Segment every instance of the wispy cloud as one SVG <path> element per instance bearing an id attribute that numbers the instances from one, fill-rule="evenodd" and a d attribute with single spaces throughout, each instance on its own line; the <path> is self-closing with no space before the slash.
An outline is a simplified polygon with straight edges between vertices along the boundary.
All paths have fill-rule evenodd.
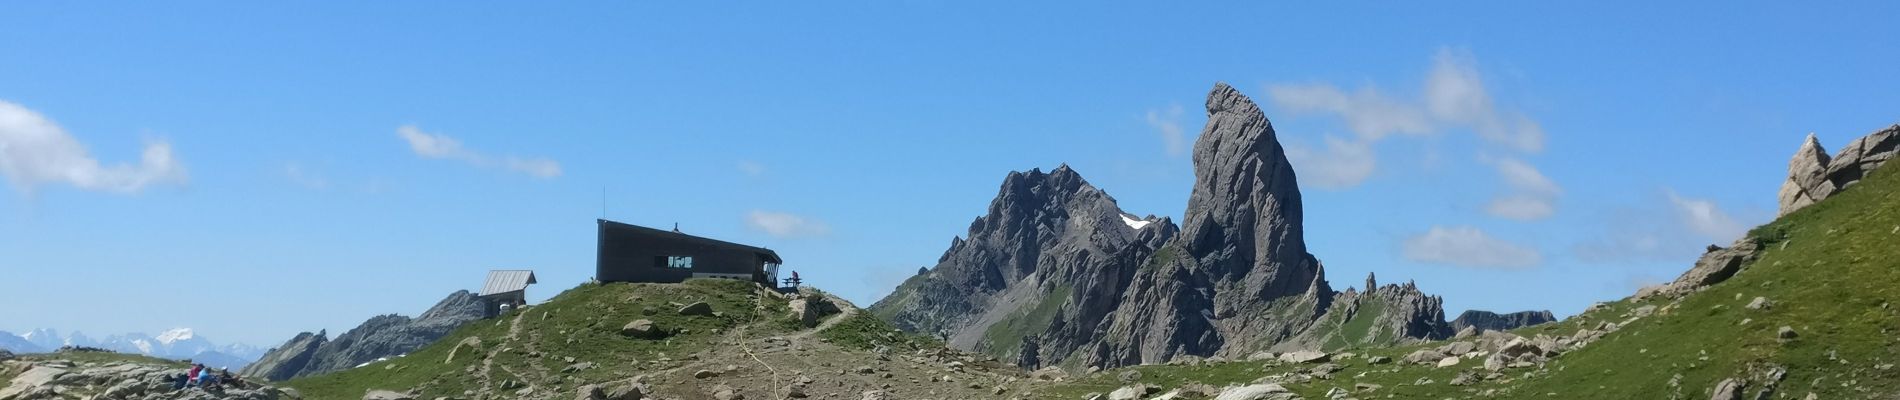
<path id="1" fill-rule="evenodd" d="M 1692 231 L 1710 240 L 1721 242 L 1732 241 L 1746 232 L 1747 227 L 1728 213 L 1722 210 L 1711 200 L 1682 197 L 1670 189 L 1666 193 L 1680 221 Z"/>
<path id="2" fill-rule="evenodd" d="M 1536 249 L 1496 238 L 1478 228 L 1466 226 L 1445 227 L 1436 225 L 1428 231 L 1404 240 L 1401 253 L 1408 260 L 1477 268 L 1528 268 L 1541 264 L 1542 256 Z"/>
<path id="3" fill-rule="evenodd" d="M 1543 151 L 1545 133 L 1536 121 L 1519 112 L 1499 106 L 1485 85 L 1473 58 L 1468 54 L 1447 48 L 1436 53 L 1416 97 L 1397 96 L 1370 85 L 1350 90 L 1326 83 L 1275 84 L 1268 87 L 1268 97 L 1280 109 L 1292 115 L 1317 114 L 1338 117 L 1357 138 L 1350 140 L 1327 137 L 1327 149 L 1322 151 L 1295 145 L 1289 145 L 1289 156 L 1305 178 L 1322 188 L 1342 188 L 1356 186 L 1376 172 L 1376 144 L 1393 136 L 1430 136 L 1453 130 L 1468 130 L 1485 141 L 1512 152 L 1537 153 Z M 1544 218 L 1554 212 L 1555 191 L 1542 195 L 1514 192 L 1494 200 L 1486 209 L 1491 214 L 1506 218 L 1523 220 Z M 1500 169 L 1519 167 L 1550 183 L 1527 164 L 1513 160 L 1515 165 L 1499 165 Z M 1523 171 L 1503 171 L 1505 180 L 1522 176 L 1510 174 Z"/>
<path id="4" fill-rule="evenodd" d="M 1491 161 L 1507 191 L 1494 198 L 1486 208 L 1487 213 L 1498 217 L 1517 220 L 1534 220 L 1546 218 L 1555 212 L 1555 202 L 1562 191 L 1558 185 L 1543 174 L 1536 167 L 1517 159 L 1507 158 Z"/>
<path id="5" fill-rule="evenodd" d="M 1324 150 L 1316 150 L 1301 143 L 1289 141 L 1285 148 L 1288 159 L 1299 168 L 1300 181 L 1320 188 L 1335 189 L 1355 186 L 1370 177 L 1376 170 L 1377 158 L 1370 145 L 1363 140 L 1350 140 L 1331 135 L 1326 135 Z"/>
<path id="6" fill-rule="evenodd" d="M 775 237 L 782 238 L 803 238 L 827 235 L 831 231 L 826 224 L 816 219 L 789 213 L 760 210 L 754 210 L 747 214 L 746 221 L 749 227 Z"/>
<path id="7" fill-rule="evenodd" d="M 149 140 L 144 144 L 139 163 L 106 166 L 89 154 L 85 146 L 55 123 L 41 114 L 16 103 L 0 100 L 0 171 L 16 189 L 31 193 L 40 184 L 65 184 L 81 189 L 134 194 L 153 184 L 166 183 L 183 184 L 189 179 L 186 169 L 176 158 L 169 143 L 161 140 Z"/>
<path id="8" fill-rule="evenodd" d="M 1187 139 L 1181 120 L 1184 113 L 1183 107 L 1179 105 L 1174 105 L 1166 109 L 1159 109 L 1149 110 L 1146 115 L 1146 121 L 1156 131 L 1163 143 L 1166 153 L 1171 156 L 1181 156 L 1187 154 Z"/>
<path id="9" fill-rule="evenodd" d="M 1596 238 L 1583 241 L 1572 247 L 1579 260 L 1596 263 L 1620 263 L 1632 261 L 1687 261 L 1703 251 L 1703 246 L 1710 244 L 1725 244 L 1743 235 L 1750 224 L 1743 222 L 1746 218 L 1736 216 L 1711 200 L 1684 197 L 1670 189 L 1663 189 L 1662 193 L 1639 205 L 1626 206 L 1600 218 L 1604 223 L 1603 230 Z"/>
<path id="10" fill-rule="evenodd" d="M 459 160 L 480 167 L 494 167 L 525 174 L 539 178 L 547 179 L 559 176 L 563 173 L 559 163 L 550 159 L 542 158 L 520 157 L 511 155 L 496 157 L 466 148 L 460 141 L 443 134 L 426 132 L 414 125 L 403 125 L 397 128 L 397 134 L 408 143 L 412 152 L 423 158 Z"/>

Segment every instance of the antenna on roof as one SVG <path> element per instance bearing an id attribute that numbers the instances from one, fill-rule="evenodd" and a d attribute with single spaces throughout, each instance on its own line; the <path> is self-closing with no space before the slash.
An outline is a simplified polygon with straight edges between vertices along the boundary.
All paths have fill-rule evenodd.
<path id="1" fill-rule="evenodd" d="M 603 185 L 601 195 L 601 219 L 604 220 L 607 215 L 607 200 L 606 189 Z"/>
<path id="2" fill-rule="evenodd" d="M 680 233 L 679 225 L 676 221 L 673 228 L 673 232 L 678 233 Z"/>

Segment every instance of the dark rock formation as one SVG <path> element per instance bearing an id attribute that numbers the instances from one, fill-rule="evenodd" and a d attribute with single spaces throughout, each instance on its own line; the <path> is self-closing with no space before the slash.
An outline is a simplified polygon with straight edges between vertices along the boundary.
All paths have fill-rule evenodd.
<path id="1" fill-rule="evenodd" d="M 1174 235 L 1177 229 L 1167 218 L 1136 218 L 1122 211 L 1106 193 L 1092 186 L 1065 164 L 1052 171 L 1010 172 L 985 215 L 976 219 L 969 228 L 968 239 L 956 238 L 934 268 L 924 269 L 870 308 L 873 312 L 905 330 L 948 338 L 952 345 L 1035 363 L 1059 361 L 1075 348 L 1097 336 L 1094 324 L 1117 305 L 1122 289 L 1142 259 Z M 1025 350 L 1046 354 L 1020 354 Z"/>
<path id="2" fill-rule="evenodd" d="M 279 381 L 293 378 L 310 363 L 319 347 L 327 342 L 327 332 L 321 331 L 313 334 L 308 332 L 300 333 L 284 344 L 267 352 L 263 357 L 239 371 L 241 375 Z"/>
<path id="3" fill-rule="evenodd" d="M 1467 310 L 1451 322 L 1452 331 L 1460 331 L 1467 327 L 1472 327 L 1479 330 L 1494 331 L 1504 331 L 1558 321 L 1556 317 L 1549 310 L 1539 311 L 1524 311 L 1502 314 L 1487 311 L 1473 310 Z"/>
<path id="4" fill-rule="evenodd" d="M 906 330 L 948 337 L 950 344 L 1036 365 L 1116 366 L 1169 361 L 1178 357 L 1240 356 L 1286 343 L 1313 347 L 1338 336 L 1312 327 L 1338 303 L 1352 305 L 1333 314 L 1346 321 L 1362 315 L 1367 329 L 1351 336 L 1353 343 L 1394 342 L 1408 338 L 1442 337 L 1450 334 L 1438 297 L 1425 296 L 1409 284 L 1339 295 L 1325 281 L 1322 265 L 1304 247 L 1300 196 L 1295 176 L 1268 120 L 1251 100 L 1226 84 L 1217 84 L 1207 99 L 1208 122 L 1196 143 L 1193 161 L 1197 179 L 1180 229 L 1164 218 L 1135 219 L 1065 165 L 1052 172 L 1010 173 L 988 213 L 971 224 L 968 240 L 955 239 L 936 267 L 920 272 L 872 307 L 873 312 Z"/>
<path id="5" fill-rule="evenodd" d="M 465 290 L 455 292 L 416 318 L 391 314 L 373 317 L 357 327 L 331 340 L 327 339 L 325 333 L 301 333 L 283 345 L 267 353 L 258 361 L 240 371 L 243 375 L 259 377 L 271 380 L 281 380 L 343 370 L 382 358 L 406 354 L 439 339 L 467 322 L 481 319 L 485 310 L 478 296 Z"/>
<path id="6" fill-rule="evenodd" d="M 1445 321 L 1442 297 L 1425 295 L 1412 283 L 1377 286 L 1370 274 L 1367 284 L 1374 289 L 1363 292 L 1353 290 L 1337 293 L 1323 316 L 1299 335 L 1272 347 L 1279 350 L 1315 349 L 1330 350 L 1367 347 L 1380 347 L 1448 338 L 1456 330 Z"/>
<path id="7" fill-rule="evenodd" d="M 1811 133 L 1789 163 L 1789 175 L 1778 193 L 1779 213 L 1783 215 L 1822 200 L 1856 183 L 1867 174 L 1895 157 L 1896 152 L 1900 152 L 1900 125 L 1894 125 L 1852 141 L 1832 157 L 1827 156 L 1816 138 Z"/>

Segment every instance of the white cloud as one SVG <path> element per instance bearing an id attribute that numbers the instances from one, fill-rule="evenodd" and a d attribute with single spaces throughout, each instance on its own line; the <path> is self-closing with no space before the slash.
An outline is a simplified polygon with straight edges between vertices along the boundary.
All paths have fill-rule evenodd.
<path id="1" fill-rule="evenodd" d="M 1298 85 L 1273 85 L 1268 88 L 1269 97 L 1280 107 L 1294 113 L 1324 113 L 1335 114 L 1344 120 L 1348 129 L 1368 141 L 1376 141 L 1393 134 L 1423 135 L 1436 132 L 1438 128 L 1433 120 L 1419 106 L 1387 97 L 1374 88 L 1363 88 L 1354 93 L 1349 94 L 1335 86 L 1324 84 L 1302 84 Z"/>
<path id="2" fill-rule="evenodd" d="M 746 221 L 749 227 L 779 238 L 799 238 L 821 236 L 829 233 L 829 227 L 822 222 L 815 219 L 788 213 L 757 210 L 753 210 L 747 216 Z"/>
<path id="3" fill-rule="evenodd" d="M 1290 142 L 1286 147 L 1286 155 L 1298 172 L 1302 183 L 1310 184 L 1317 187 L 1334 189 L 1355 186 L 1371 176 L 1376 168 L 1376 155 L 1364 140 L 1346 140 L 1328 134 L 1325 138 L 1326 146 L 1325 151 L 1317 151 L 1302 144 Z"/>
<path id="4" fill-rule="evenodd" d="M 1623 207 L 1611 214 L 1596 218 L 1604 222 L 1604 229 L 1598 238 L 1578 243 L 1573 249 L 1581 261 L 1600 263 L 1621 263 L 1633 261 L 1656 261 L 1679 262 L 1693 259 L 1709 244 L 1725 244 L 1743 235 L 1750 224 L 1720 208 L 1714 201 L 1683 197 L 1671 190 L 1664 189 L 1663 193 L 1640 205 Z"/>
<path id="5" fill-rule="evenodd" d="M 1389 95 L 1380 89 L 1369 85 L 1353 91 L 1322 83 L 1268 85 L 1268 95 L 1273 103 L 1290 114 L 1324 114 L 1338 117 L 1358 139 L 1350 142 L 1328 138 L 1329 155 L 1323 156 L 1309 149 L 1289 149 L 1303 151 L 1304 160 L 1294 160 L 1304 176 L 1308 170 L 1332 176 L 1320 176 L 1322 186 L 1335 188 L 1355 186 L 1374 172 L 1373 147 L 1386 138 L 1399 135 L 1428 136 L 1454 129 L 1467 129 L 1485 141 L 1515 152 L 1534 153 L 1543 151 L 1545 134 L 1538 123 L 1522 113 L 1499 106 L 1484 84 L 1475 62 L 1470 56 L 1450 49 L 1441 49 L 1434 57 L 1416 98 Z M 1528 164 L 1518 163 L 1498 168 L 1525 167 L 1520 171 L 1502 171 L 1504 179 L 1539 179 L 1548 188 L 1530 188 L 1534 193 L 1515 192 L 1494 200 L 1486 209 L 1494 215 L 1515 219 L 1536 219 L 1548 217 L 1554 210 L 1555 186 Z M 1341 160 L 1332 156 L 1352 156 L 1366 158 Z M 1506 182 L 1513 185 L 1535 182 Z"/>
<path id="6" fill-rule="evenodd" d="M 1186 154 L 1187 148 L 1187 139 L 1180 120 L 1185 110 L 1177 104 L 1165 110 L 1149 110 L 1146 115 L 1147 123 L 1156 130 L 1163 142 L 1166 153 L 1171 156 L 1181 156 Z"/>
<path id="7" fill-rule="evenodd" d="M 1703 199 L 1684 198 L 1671 190 L 1666 193 L 1680 221 L 1690 230 L 1710 240 L 1721 242 L 1731 241 L 1742 236 L 1748 228 L 1729 214 L 1720 209 L 1714 202 Z"/>
<path id="8" fill-rule="evenodd" d="M 1442 124 L 1470 127 L 1482 138 L 1527 152 L 1537 152 L 1543 149 L 1544 133 L 1536 122 L 1517 112 L 1499 109 L 1486 89 L 1471 57 L 1459 54 L 1449 49 L 1441 49 L 1435 58 L 1434 66 L 1427 79 L 1424 88 L 1424 102 L 1429 113 Z"/>
<path id="9" fill-rule="evenodd" d="M 1507 191 L 1494 199 L 1486 208 L 1487 213 L 1498 217 L 1517 220 L 1535 220 L 1548 217 L 1555 212 L 1555 201 L 1563 191 L 1558 185 L 1543 174 L 1534 166 L 1517 159 L 1507 158 L 1491 161 Z"/>
<path id="10" fill-rule="evenodd" d="M 766 171 L 766 167 L 762 164 L 758 162 L 750 160 L 742 160 L 736 165 L 737 169 L 746 175 L 752 177 L 758 177 L 763 175 Z"/>
<path id="11" fill-rule="evenodd" d="M 1495 238 L 1477 228 L 1466 226 L 1450 227 L 1434 226 L 1426 233 L 1406 239 L 1402 244 L 1402 255 L 1409 260 L 1468 267 L 1489 268 L 1525 268 L 1541 264 L 1541 254 L 1535 249 Z"/>
<path id="12" fill-rule="evenodd" d="M 0 100 L 0 175 L 5 175 L 10 183 L 19 190 L 30 192 L 39 184 L 66 184 L 81 189 L 128 193 L 137 192 L 150 185 L 160 183 L 185 183 L 188 178 L 185 167 L 177 160 L 168 142 L 152 140 L 144 144 L 139 164 L 103 165 L 89 154 L 84 145 L 48 118 L 21 105 Z"/>
<path id="13" fill-rule="evenodd" d="M 1442 48 L 1435 57 L 1418 99 L 1401 99 L 1386 95 L 1379 89 L 1369 86 L 1350 93 L 1331 84 L 1282 84 L 1268 86 L 1269 97 L 1279 107 L 1294 114 L 1313 113 L 1333 114 L 1341 118 L 1348 128 L 1365 140 L 1375 142 L 1394 134 L 1428 135 L 1454 128 L 1470 129 L 1484 139 L 1520 151 L 1536 153 L 1543 149 L 1544 133 L 1537 122 L 1518 112 L 1499 108 L 1485 86 L 1471 57 Z"/>
<path id="14" fill-rule="evenodd" d="M 460 141 L 443 134 L 426 132 L 414 125 L 403 125 L 397 128 L 397 134 L 407 142 L 414 153 L 422 158 L 460 160 L 476 166 L 485 167 L 496 167 L 526 174 L 539 178 L 553 178 L 562 175 L 562 170 L 558 162 L 543 158 L 528 158 L 513 156 L 494 157 L 464 147 Z"/>

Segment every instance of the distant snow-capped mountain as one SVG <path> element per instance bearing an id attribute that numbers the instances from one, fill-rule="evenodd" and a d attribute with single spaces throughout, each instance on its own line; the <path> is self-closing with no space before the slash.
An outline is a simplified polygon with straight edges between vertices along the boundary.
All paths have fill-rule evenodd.
<path id="1" fill-rule="evenodd" d="M 29 353 L 50 352 L 64 346 L 80 346 L 101 348 L 118 352 L 137 354 L 170 359 L 193 359 L 212 365 L 237 369 L 259 358 L 266 350 L 247 344 L 219 345 L 197 334 L 190 328 L 179 328 L 166 331 L 154 336 L 138 333 L 115 334 L 98 341 L 78 332 L 63 336 L 55 329 L 42 328 L 33 330 L 21 335 L 0 332 L 0 347 L 16 353 Z"/>

